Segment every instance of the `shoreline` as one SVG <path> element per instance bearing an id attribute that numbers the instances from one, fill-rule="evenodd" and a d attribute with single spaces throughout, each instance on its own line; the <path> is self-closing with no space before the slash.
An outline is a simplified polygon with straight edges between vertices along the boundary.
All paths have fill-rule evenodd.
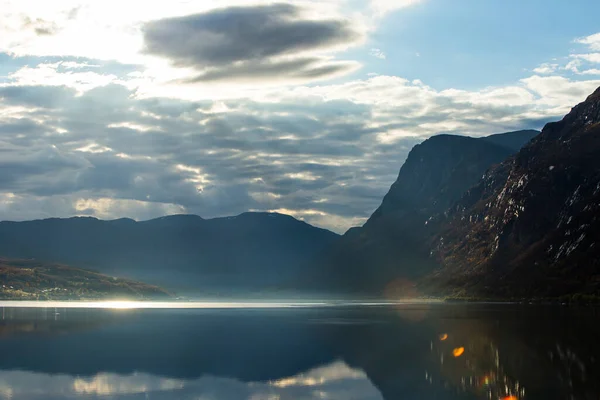
<path id="1" fill-rule="evenodd" d="M 243 300 L 180 300 L 176 301 L 146 300 L 41 300 L 0 300 L 0 307 L 29 309 L 38 308 L 96 309 L 118 310 L 153 309 L 202 309 L 206 310 L 247 309 L 304 309 L 327 308 L 376 307 L 449 305 L 483 305 L 562 306 L 599 306 L 600 302 L 567 302 L 547 299 L 541 300 L 523 300 L 473 299 L 453 299 L 425 300 L 421 299 L 398 301 L 370 300 L 365 301 L 351 300 L 342 301 L 338 300 L 334 301 L 324 300 L 288 301 L 284 300 L 278 301 L 268 300 L 262 301 L 254 299 Z"/>

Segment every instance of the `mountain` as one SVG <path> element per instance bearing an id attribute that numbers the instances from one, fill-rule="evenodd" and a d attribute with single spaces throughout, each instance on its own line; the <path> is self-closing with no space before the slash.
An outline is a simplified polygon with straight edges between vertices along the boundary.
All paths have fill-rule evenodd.
<path id="1" fill-rule="evenodd" d="M 105 221 L 87 217 L 78 217 L 66 219 L 51 219 L 23 222 L 0 222 L 0 255 L 15 258 L 33 258 L 50 262 L 65 263 L 95 270 L 109 275 L 134 279 L 158 285 L 183 294 L 230 294 L 249 290 L 254 291 L 277 287 L 283 282 L 290 282 L 302 275 L 310 259 L 337 240 L 339 236 L 327 230 L 316 228 L 289 216 L 273 213 L 245 213 L 234 217 L 205 219 L 192 215 L 177 215 L 141 222 L 125 219 Z"/>
<path id="2" fill-rule="evenodd" d="M 114 278 L 94 272 L 58 264 L 49 264 L 31 260 L 13 260 L 0 258 L 0 280 L 2 284 L 0 288 L 0 299 L 37 300 L 56 300 L 105 299 L 112 298 L 140 300 L 145 299 L 162 299 L 171 297 L 168 293 L 158 287 L 144 284 L 136 281 Z"/>
<path id="3" fill-rule="evenodd" d="M 520 141 L 523 145 L 532 138 L 531 131 L 521 131 L 490 136 L 478 139 L 464 136 L 448 135 L 438 135 L 426 140 L 412 149 L 395 182 L 379 207 L 368 221 L 367 225 L 383 216 L 387 217 L 399 212 L 415 212 L 436 213 L 445 211 L 468 189 L 477 182 L 482 175 L 490 166 L 501 162 L 521 148 L 514 149 L 514 145 Z"/>
<path id="4" fill-rule="evenodd" d="M 573 108 L 561 121 L 547 124 L 540 134 L 514 156 L 488 171 L 474 188 L 469 190 L 440 223 L 440 230 L 433 243 L 433 254 L 442 267 L 431 279 L 437 290 L 458 295 L 477 295 L 489 297 L 553 297 L 575 295 L 600 295 L 600 242 L 600 206 L 600 87 L 582 103 Z"/>
<path id="5" fill-rule="evenodd" d="M 451 135 L 440 135 L 429 138 L 412 149 L 400 171 L 398 178 L 384 198 L 382 203 L 363 227 L 351 229 L 325 257 L 327 276 L 322 279 L 327 282 L 334 281 L 339 286 L 354 293 L 382 294 L 382 290 L 394 291 L 407 289 L 407 283 L 435 269 L 438 265 L 429 255 L 429 250 L 425 238 L 431 236 L 431 228 L 427 225 L 437 215 L 446 211 L 471 187 L 476 184 L 483 174 L 493 165 L 501 162 L 516 152 L 515 147 L 528 142 L 538 131 L 519 131 L 479 138 Z"/>
<path id="6" fill-rule="evenodd" d="M 534 130 L 521 130 L 519 131 L 496 134 L 481 138 L 481 140 L 496 144 L 503 147 L 509 148 L 513 153 L 517 152 L 535 137 L 540 133 L 540 131 Z"/>

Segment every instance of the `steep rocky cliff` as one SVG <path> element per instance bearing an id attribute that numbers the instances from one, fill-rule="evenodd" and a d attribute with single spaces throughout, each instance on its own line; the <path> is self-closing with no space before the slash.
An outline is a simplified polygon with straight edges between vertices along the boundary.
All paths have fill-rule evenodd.
<path id="1" fill-rule="evenodd" d="M 388 291 L 406 290 L 407 283 L 432 271 L 438 265 L 429 255 L 428 239 L 433 233 L 428 223 L 437 215 L 446 211 L 471 187 L 476 184 L 483 174 L 493 165 L 501 162 L 516 152 L 515 146 L 519 147 L 536 135 L 538 131 L 521 131 L 481 138 L 451 135 L 435 136 L 414 147 L 401 169 L 398 177 L 380 206 L 363 227 L 351 229 L 327 255 L 329 266 L 327 270 L 330 275 L 323 280 L 355 293 L 366 293 L 378 295 Z"/>
<path id="2" fill-rule="evenodd" d="M 578 294 L 598 295 L 600 291 L 600 88 L 559 122 L 547 124 L 541 133 L 514 156 L 488 171 L 475 187 L 469 190 L 451 210 L 446 218 L 432 222 L 440 229 L 431 244 L 433 258 L 442 265 L 429 282 L 437 293 L 451 293 L 457 295 L 479 295 L 505 297 L 533 296 L 548 297 Z"/>

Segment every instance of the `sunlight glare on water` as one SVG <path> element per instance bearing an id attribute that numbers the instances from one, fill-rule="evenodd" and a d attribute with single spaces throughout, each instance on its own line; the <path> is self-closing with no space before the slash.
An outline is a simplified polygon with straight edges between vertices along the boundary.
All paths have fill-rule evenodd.
<path id="1" fill-rule="evenodd" d="M 0 301 L 0 307 L 29 308 L 45 308 L 49 307 L 62 308 L 85 308 L 108 309 L 258 309 L 291 308 L 330 307 L 361 306 L 389 306 L 405 304 L 425 304 L 434 302 L 436 301 L 427 301 L 375 302 L 343 301 L 206 301 L 172 302 L 133 301 L 121 300 L 114 300 L 112 301 Z"/>

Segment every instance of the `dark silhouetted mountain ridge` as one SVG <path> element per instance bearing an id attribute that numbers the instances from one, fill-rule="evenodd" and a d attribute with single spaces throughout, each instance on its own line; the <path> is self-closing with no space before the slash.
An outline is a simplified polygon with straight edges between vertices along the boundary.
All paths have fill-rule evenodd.
<path id="1" fill-rule="evenodd" d="M 22 222 L 0 222 L 0 255 L 17 258 L 34 258 L 51 262 L 58 262 L 92 269 L 115 276 L 137 279 L 184 293 L 203 294 L 236 293 L 248 290 L 257 291 L 278 286 L 282 282 L 292 281 L 305 272 L 302 268 L 316 254 L 332 244 L 339 236 L 329 231 L 317 228 L 286 215 L 271 213 L 246 213 L 233 217 L 206 219 L 193 215 L 176 215 L 141 222 L 125 219 L 106 221 L 88 217 L 77 217 L 66 219 L 51 219 Z"/>

